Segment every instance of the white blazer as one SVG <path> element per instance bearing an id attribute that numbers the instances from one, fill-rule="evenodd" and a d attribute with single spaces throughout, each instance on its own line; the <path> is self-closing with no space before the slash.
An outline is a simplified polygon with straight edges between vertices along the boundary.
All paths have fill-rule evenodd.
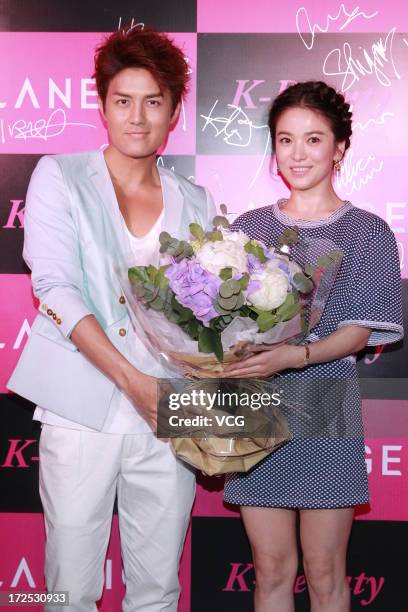
<path id="1" fill-rule="evenodd" d="M 25 210 L 25 232 L 23 257 L 32 271 L 33 291 L 40 301 L 38 314 L 33 324 L 30 336 L 8 384 L 8 388 L 46 409 L 78 423 L 101 430 L 106 419 L 116 385 L 83 356 L 69 338 L 74 326 L 86 315 L 94 314 L 114 346 L 141 371 L 159 377 L 166 377 L 166 371 L 139 341 L 138 358 L 131 358 L 127 345 L 127 331 L 130 320 L 115 270 L 119 264 L 125 265 L 130 249 L 116 197 L 102 151 L 71 155 L 43 156 L 35 169 L 28 188 Z M 179 238 L 188 238 L 189 224 L 195 221 L 208 228 L 215 214 L 215 209 L 211 196 L 207 190 L 168 170 L 159 168 L 164 204 L 163 230 Z"/>

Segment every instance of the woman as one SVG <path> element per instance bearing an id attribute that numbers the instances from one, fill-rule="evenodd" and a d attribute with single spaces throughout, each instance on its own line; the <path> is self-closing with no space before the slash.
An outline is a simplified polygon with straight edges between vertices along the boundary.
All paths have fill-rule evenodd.
<path id="1" fill-rule="evenodd" d="M 326 380 L 351 381 L 346 395 L 337 401 L 336 408 L 342 412 L 332 434 L 297 436 L 246 474 L 232 474 L 226 480 L 225 501 L 240 505 L 244 524 L 250 540 L 256 574 L 255 612 L 289 612 L 294 610 L 293 588 L 298 566 L 296 538 L 296 509 L 300 515 L 300 535 L 304 566 L 313 612 L 347 612 L 350 608 L 350 594 L 345 575 L 346 553 L 355 506 L 369 501 L 356 367 L 354 355 L 366 346 L 395 342 L 403 336 L 399 262 L 395 239 L 387 224 L 377 216 L 357 208 L 337 196 L 332 184 L 333 171 L 339 170 L 351 136 L 351 113 L 344 97 L 323 82 L 305 82 L 289 87 L 276 98 L 270 110 L 269 126 L 279 172 L 291 190 L 290 197 L 274 205 L 247 212 L 235 220 L 234 227 L 272 246 L 286 227 L 298 226 L 301 240 L 330 239 L 344 254 L 344 259 L 320 321 L 302 346 L 282 345 L 274 350 L 261 353 L 228 367 L 226 373 L 228 377 L 268 378 L 283 370 L 281 383 L 292 383 L 305 393 L 295 398 L 301 405 L 310 406 L 310 385 Z M 315 401 L 319 415 L 333 409 L 333 393 L 330 400 L 324 395 Z M 346 430 L 338 422 L 348 421 Z M 296 246 L 291 253 L 296 260 Z M 293 408 L 294 422 L 298 411 Z"/>

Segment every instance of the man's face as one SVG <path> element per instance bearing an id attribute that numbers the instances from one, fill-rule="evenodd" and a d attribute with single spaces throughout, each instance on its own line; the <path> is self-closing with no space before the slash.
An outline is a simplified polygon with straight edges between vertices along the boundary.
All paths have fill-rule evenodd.
<path id="1" fill-rule="evenodd" d="M 148 70 L 141 68 L 128 68 L 121 71 L 110 81 L 104 107 L 99 100 L 99 108 L 107 124 L 110 144 L 123 155 L 134 158 L 144 158 L 154 155 L 166 138 L 171 124 L 177 120 L 180 104 L 173 113 L 171 96 L 169 90 L 161 91 L 156 81 Z"/>

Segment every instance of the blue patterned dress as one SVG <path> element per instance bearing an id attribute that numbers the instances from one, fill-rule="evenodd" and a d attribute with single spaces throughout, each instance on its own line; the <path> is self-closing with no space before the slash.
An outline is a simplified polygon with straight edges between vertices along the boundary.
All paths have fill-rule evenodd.
<path id="1" fill-rule="evenodd" d="M 321 415 L 327 408 L 333 412 L 333 404 L 327 407 L 328 397 L 310 402 L 310 392 L 315 380 L 347 380 L 351 383 L 339 406 L 348 425 L 343 436 L 341 427 L 335 427 L 336 435 L 297 435 L 245 474 L 238 473 L 227 475 L 224 496 L 227 503 L 251 506 L 293 508 L 325 508 L 348 507 L 369 502 L 363 431 L 361 420 L 361 407 L 355 358 L 351 356 L 322 364 L 314 364 L 300 370 L 286 370 L 278 380 L 289 385 L 293 381 L 305 389 L 303 397 L 297 397 L 300 406 L 314 404 Z M 346 202 L 326 219 L 314 221 L 296 220 L 284 213 L 284 200 L 276 204 L 244 213 L 233 223 L 233 229 L 240 229 L 252 238 L 262 241 L 269 246 L 276 246 L 278 238 L 287 227 L 297 225 L 301 239 L 330 239 L 344 254 L 344 259 L 320 321 L 307 338 L 309 342 L 317 341 L 345 325 L 358 325 L 372 329 L 367 345 L 374 346 L 395 342 L 403 337 L 400 268 L 395 238 L 387 223 L 377 216 Z M 293 414 L 291 426 L 297 420 L 295 408 Z M 296 247 L 290 252 L 296 261 Z"/>

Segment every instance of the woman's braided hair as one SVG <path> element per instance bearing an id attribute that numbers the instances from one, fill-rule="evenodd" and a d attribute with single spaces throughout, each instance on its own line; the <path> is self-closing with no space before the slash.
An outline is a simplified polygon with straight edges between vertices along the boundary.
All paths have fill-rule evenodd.
<path id="1" fill-rule="evenodd" d="M 352 130 L 352 113 L 349 105 L 342 94 L 337 92 L 334 88 L 321 81 L 308 81 L 298 83 L 289 87 L 279 94 L 272 104 L 269 112 L 268 123 L 271 136 L 273 149 L 275 149 L 276 130 L 276 126 L 279 116 L 285 111 L 290 108 L 299 107 L 309 109 L 319 113 L 325 117 L 329 123 L 335 137 L 336 142 L 345 142 L 345 150 L 349 149 Z"/>

